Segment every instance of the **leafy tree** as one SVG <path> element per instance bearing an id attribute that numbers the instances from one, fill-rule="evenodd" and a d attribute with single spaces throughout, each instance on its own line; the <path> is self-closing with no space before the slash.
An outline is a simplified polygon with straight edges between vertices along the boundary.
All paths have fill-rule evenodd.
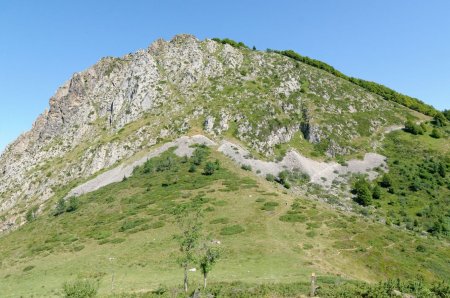
<path id="1" fill-rule="evenodd" d="M 365 178 L 359 178 L 356 182 L 354 186 L 353 193 L 354 191 L 355 196 L 354 200 L 359 204 L 365 206 L 367 206 L 371 204 L 372 198 L 372 192 L 371 192 L 369 183 L 367 182 Z"/>
<path id="2" fill-rule="evenodd" d="M 205 245 L 203 249 L 204 251 L 202 256 L 200 259 L 200 264 L 199 264 L 204 280 L 204 289 L 206 289 L 207 283 L 207 277 L 213 266 L 217 261 L 220 257 L 220 250 L 217 248 Z"/>
<path id="3" fill-rule="evenodd" d="M 57 216 L 63 214 L 66 210 L 66 202 L 63 197 L 58 200 L 58 202 L 53 213 L 54 216 Z"/>
<path id="4" fill-rule="evenodd" d="M 195 210 L 195 214 L 189 213 L 189 210 L 187 210 L 181 214 L 179 223 L 182 230 L 180 235 L 177 235 L 176 238 L 178 240 L 180 252 L 181 254 L 177 261 L 184 271 L 184 289 L 187 294 L 188 288 L 188 269 L 190 265 L 196 261 L 196 251 L 201 235 L 201 231 L 200 212 Z"/>
<path id="5" fill-rule="evenodd" d="M 434 117 L 433 120 L 433 124 L 438 127 L 442 127 L 446 125 L 447 120 L 446 116 L 442 113 L 441 112 L 437 112 Z"/>
<path id="6" fill-rule="evenodd" d="M 377 200 L 381 198 L 381 188 L 377 185 L 375 185 L 372 190 L 372 198 Z"/>
<path id="7" fill-rule="evenodd" d="M 388 188 L 392 186 L 392 180 L 390 176 L 389 175 L 385 173 L 382 177 L 380 184 L 380 186 L 384 188 Z"/>

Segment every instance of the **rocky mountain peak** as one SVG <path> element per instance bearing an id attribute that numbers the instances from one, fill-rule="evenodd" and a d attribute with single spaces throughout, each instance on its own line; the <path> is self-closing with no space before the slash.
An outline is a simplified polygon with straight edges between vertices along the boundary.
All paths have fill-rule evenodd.
<path id="1" fill-rule="evenodd" d="M 273 159 L 282 144 L 311 143 L 319 153 L 331 156 L 353 153 L 368 148 L 371 138 L 385 126 L 401 122 L 406 110 L 326 72 L 275 53 L 254 51 L 247 48 L 209 39 L 201 41 L 189 34 L 180 34 L 168 41 L 158 39 L 147 48 L 119 58 L 107 57 L 86 70 L 76 73 L 56 91 L 49 101 L 49 109 L 39 116 L 30 131 L 22 135 L 6 149 L 0 158 L 0 213 L 8 215 L 0 225 L 3 231 L 21 220 L 25 206 L 39 205 L 56 195 L 62 195 L 68 184 L 76 185 L 80 181 L 155 145 L 186 134 L 192 129 L 202 129 L 214 138 L 232 137 L 239 140 L 260 154 Z M 356 150 L 352 140 L 360 146 Z"/>

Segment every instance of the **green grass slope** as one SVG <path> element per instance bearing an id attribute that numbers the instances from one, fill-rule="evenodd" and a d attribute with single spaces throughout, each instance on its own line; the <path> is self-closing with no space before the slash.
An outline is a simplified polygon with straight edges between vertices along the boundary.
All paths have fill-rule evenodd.
<path id="1" fill-rule="evenodd" d="M 321 282 L 333 286 L 346 279 L 372 282 L 389 278 L 420 278 L 427 282 L 444 279 L 448 281 L 450 274 L 450 251 L 447 244 L 435 238 L 420 237 L 415 233 L 374 222 L 370 219 L 334 210 L 323 204 L 292 195 L 275 183 L 263 180 L 236 166 L 220 154 L 207 148 L 199 147 L 194 158 L 179 158 L 169 151 L 134 171 L 133 176 L 119 183 L 113 184 L 79 198 L 78 204 L 55 217 L 55 204 L 49 204 L 45 212 L 17 230 L 0 238 L 0 287 L 2 297 L 45 297 L 60 296 L 63 282 L 84 278 L 98 280 L 100 295 L 151 291 L 159 288 L 161 284 L 171 287 L 182 284 L 183 273 L 176 260 L 179 255 L 178 245 L 173 236 L 180 233 L 177 221 L 184 210 L 202 210 L 203 233 L 211 239 L 220 240 L 223 256 L 210 274 L 211 287 L 219 287 L 219 283 L 231 283 L 237 281 L 248 284 L 300 284 L 296 290 L 305 289 L 311 272 L 317 273 Z M 207 161 L 218 162 L 221 166 L 211 175 L 205 175 L 203 171 Z M 190 278 L 193 286 L 201 284 L 201 273 L 191 271 Z M 114 290 L 110 285 L 114 275 Z"/>

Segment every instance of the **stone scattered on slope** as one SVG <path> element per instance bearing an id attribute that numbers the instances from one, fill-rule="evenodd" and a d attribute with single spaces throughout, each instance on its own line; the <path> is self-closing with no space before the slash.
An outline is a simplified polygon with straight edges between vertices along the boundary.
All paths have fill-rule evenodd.
<path id="1" fill-rule="evenodd" d="M 294 150 L 288 152 L 281 162 L 268 162 L 252 158 L 250 153 L 245 149 L 240 146 L 227 141 L 223 141 L 218 150 L 236 162 L 241 165 L 250 165 L 253 171 L 258 172 L 260 176 L 264 176 L 270 174 L 277 176 L 281 171 L 286 170 L 290 171 L 297 170 L 310 176 L 312 182 L 328 188 L 332 186 L 332 181 L 344 176 L 355 173 L 368 174 L 369 179 L 373 180 L 378 174 L 374 169 L 378 167 L 382 168 L 386 168 L 385 157 L 379 154 L 373 153 L 366 153 L 363 160 L 349 160 L 346 165 L 341 165 L 335 162 L 326 163 L 313 160 L 303 156 Z"/>

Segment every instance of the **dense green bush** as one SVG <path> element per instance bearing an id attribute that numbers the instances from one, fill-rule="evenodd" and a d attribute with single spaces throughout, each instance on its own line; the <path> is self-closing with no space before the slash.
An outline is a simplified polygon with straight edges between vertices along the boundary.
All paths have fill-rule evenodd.
<path id="1" fill-rule="evenodd" d="M 228 44 L 236 48 L 247 48 L 248 50 L 248 46 L 247 46 L 242 42 L 237 42 L 231 39 L 227 38 L 222 39 L 218 38 L 212 38 L 212 40 L 213 40 L 220 43 L 224 44 Z"/>
<path id="2" fill-rule="evenodd" d="M 414 123 L 413 121 L 409 120 L 407 121 L 406 121 L 404 130 L 407 132 L 408 132 L 415 135 L 421 134 L 425 133 L 424 132 L 421 126 Z"/>
<path id="3" fill-rule="evenodd" d="M 367 206 L 371 204 L 372 200 L 372 193 L 370 189 L 370 185 L 365 178 L 359 178 L 355 183 L 353 189 L 353 193 L 355 194 L 354 201 L 363 206 Z"/>
<path id="4" fill-rule="evenodd" d="M 192 156 L 191 159 L 192 164 L 196 165 L 197 166 L 201 165 L 201 164 L 209 154 L 209 148 L 205 145 L 198 145 L 194 151 Z"/>
<path id="5" fill-rule="evenodd" d="M 442 133 L 437 129 L 435 128 L 434 127 L 430 135 L 432 137 L 438 139 L 442 137 Z"/>
<path id="6" fill-rule="evenodd" d="M 384 173 L 380 182 L 380 186 L 384 188 L 388 188 L 392 186 L 392 178 L 388 175 L 390 174 L 385 173 L 385 175 Z"/>

